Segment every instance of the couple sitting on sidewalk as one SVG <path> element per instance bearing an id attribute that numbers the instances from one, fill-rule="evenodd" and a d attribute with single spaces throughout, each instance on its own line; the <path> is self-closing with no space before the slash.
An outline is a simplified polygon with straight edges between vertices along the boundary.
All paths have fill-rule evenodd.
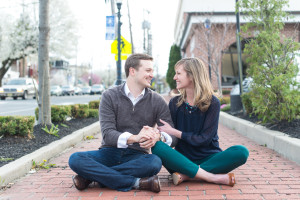
<path id="1" fill-rule="evenodd" d="M 102 135 L 102 144 L 98 151 L 79 152 L 72 154 L 69 160 L 69 167 L 79 175 L 73 176 L 74 186 L 79 190 L 87 188 L 90 183 L 94 181 L 104 186 L 120 191 L 128 191 L 132 189 L 147 190 L 155 192 L 160 192 L 160 183 L 157 175 L 161 169 L 162 165 L 172 174 L 173 182 L 176 186 L 186 180 L 201 180 L 213 183 L 233 186 L 235 182 L 234 174 L 229 172 L 245 163 L 249 154 L 248 150 L 243 146 L 237 145 L 222 151 L 219 145 L 217 132 L 220 108 L 220 102 L 213 94 L 213 90 L 206 70 L 202 61 L 196 58 L 185 58 L 177 62 L 175 69 L 176 73 L 174 77 L 180 94 L 169 101 L 169 108 L 161 96 L 149 89 L 153 75 L 153 58 L 144 54 L 133 54 L 126 60 L 125 69 L 127 79 L 126 83 L 103 92 L 99 110 Z"/>

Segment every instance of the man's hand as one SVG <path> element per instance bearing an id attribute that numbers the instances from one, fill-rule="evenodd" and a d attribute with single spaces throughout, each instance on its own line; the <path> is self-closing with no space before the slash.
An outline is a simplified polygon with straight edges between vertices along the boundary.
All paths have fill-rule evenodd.
<path id="1" fill-rule="evenodd" d="M 133 135 L 128 138 L 127 143 L 127 144 L 138 143 L 144 142 L 149 140 L 153 140 L 155 138 L 158 131 L 157 129 L 153 129 L 153 128 L 148 126 L 144 126 L 141 130 L 138 135 Z"/>
<path id="2" fill-rule="evenodd" d="M 147 149 L 149 149 L 155 145 L 158 140 L 159 142 L 160 136 L 160 134 L 158 130 L 154 128 L 148 126 L 144 126 L 140 133 L 143 133 L 140 135 L 144 135 L 148 136 L 151 135 L 151 137 L 141 137 L 140 142 L 139 140 L 140 146 L 141 147 Z"/>

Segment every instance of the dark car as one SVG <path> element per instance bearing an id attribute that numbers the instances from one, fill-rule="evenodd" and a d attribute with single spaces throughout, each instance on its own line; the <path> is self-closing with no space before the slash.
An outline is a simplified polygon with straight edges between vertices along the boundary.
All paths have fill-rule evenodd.
<path id="1" fill-rule="evenodd" d="M 68 96 L 73 95 L 75 94 L 75 90 L 73 86 L 71 85 L 64 85 L 66 86 L 62 86 L 62 94 L 65 95 L 70 95 Z"/>

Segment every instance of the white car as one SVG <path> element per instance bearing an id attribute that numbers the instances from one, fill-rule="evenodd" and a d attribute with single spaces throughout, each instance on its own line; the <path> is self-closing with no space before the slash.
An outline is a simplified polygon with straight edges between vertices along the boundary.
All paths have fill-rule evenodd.
<path id="1" fill-rule="evenodd" d="M 38 87 L 37 83 L 35 79 L 27 78 L 15 78 L 17 79 L 13 79 L 9 80 L 4 86 L 0 88 L 0 96 L 1 100 L 5 100 L 7 97 L 11 97 L 15 100 L 19 97 L 23 97 L 21 98 L 25 100 L 30 96 L 34 97 L 32 98 L 36 98 L 37 91 L 36 93 L 36 91 Z"/>
<path id="2" fill-rule="evenodd" d="M 91 95 L 96 94 L 102 94 L 103 93 L 105 89 L 103 85 L 101 84 L 94 84 L 91 88 L 91 92 L 90 93 Z"/>

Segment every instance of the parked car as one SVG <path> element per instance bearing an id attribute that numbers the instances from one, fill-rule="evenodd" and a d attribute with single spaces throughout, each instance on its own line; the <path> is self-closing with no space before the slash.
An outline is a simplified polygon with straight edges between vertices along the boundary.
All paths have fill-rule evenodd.
<path id="1" fill-rule="evenodd" d="M 88 94 L 92 93 L 91 92 L 91 87 L 89 86 L 85 86 L 80 89 L 82 89 L 82 93 L 83 95 Z"/>
<path id="2" fill-rule="evenodd" d="M 53 85 L 52 87 L 51 85 L 50 91 L 50 95 L 52 96 L 56 95 L 54 96 L 61 96 L 62 94 L 62 88 L 58 85 Z"/>
<path id="3" fill-rule="evenodd" d="M 73 86 L 71 85 L 64 85 L 66 86 L 62 86 L 62 94 L 65 95 L 74 95 L 75 94 L 75 90 Z"/>
<path id="4" fill-rule="evenodd" d="M 74 91 L 75 95 L 82 95 L 82 89 L 79 87 L 74 87 Z"/>
<path id="5" fill-rule="evenodd" d="M 17 79 L 12 79 L 0 88 L 0 96 L 1 100 L 4 100 L 8 97 L 12 97 L 15 101 L 18 97 L 22 97 L 24 100 L 31 96 L 34 98 L 36 98 L 36 89 L 34 88 L 39 88 L 35 79 L 27 78 L 15 78 Z"/>
<path id="6" fill-rule="evenodd" d="M 91 92 L 90 93 L 91 95 L 96 94 L 102 94 L 103 93 L 105 89 L 103 85 L 101 84 L 94 84 L 91 88 Z"/>

